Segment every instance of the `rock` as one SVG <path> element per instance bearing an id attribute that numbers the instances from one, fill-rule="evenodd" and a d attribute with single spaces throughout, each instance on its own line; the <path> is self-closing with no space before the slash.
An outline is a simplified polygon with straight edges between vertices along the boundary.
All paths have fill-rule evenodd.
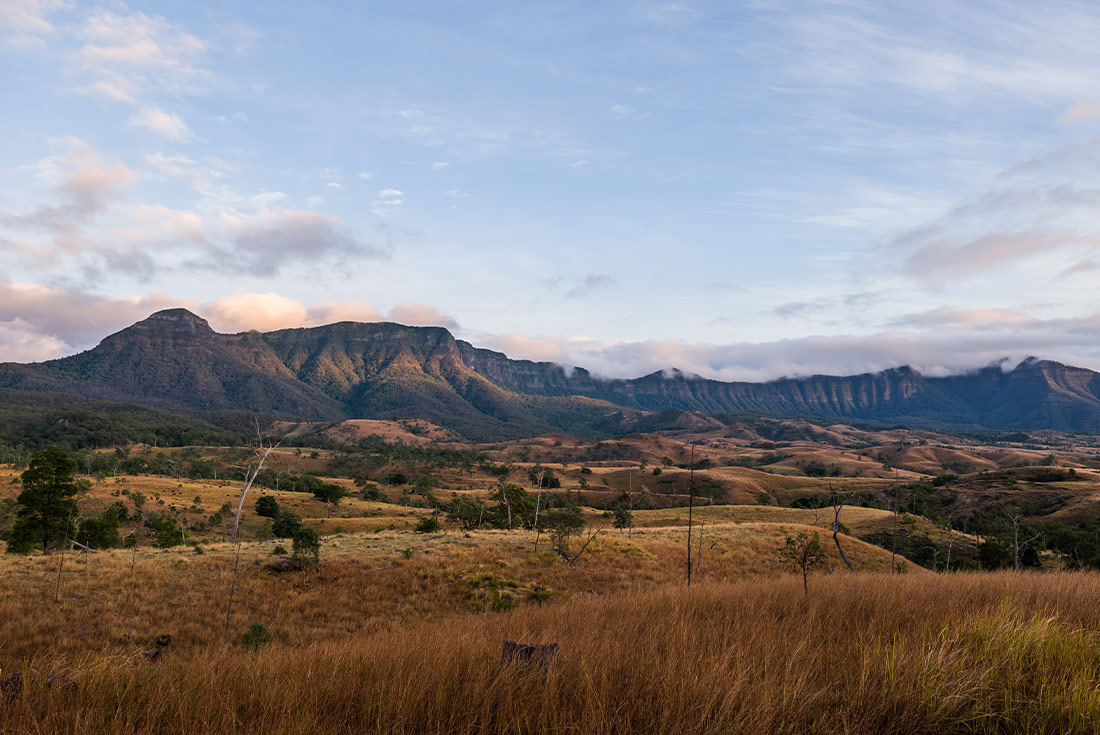
<path id="1" fill-rule="evenodd" d="M 0 693 L 5 695 L 9 694 L 13 695 L 17 694 L 22 690 L 23 682 L 22 673 L 16 673 L 8 677 L 0 680 Z"/>
<path id="2" fill-rule="evenodd" d="M 164 635 L 157 636 L 154 640 L 155 645 L 159 648 L 167 647 L 171 642 L 173 637 L 169 634 L 162 634 Z"/>

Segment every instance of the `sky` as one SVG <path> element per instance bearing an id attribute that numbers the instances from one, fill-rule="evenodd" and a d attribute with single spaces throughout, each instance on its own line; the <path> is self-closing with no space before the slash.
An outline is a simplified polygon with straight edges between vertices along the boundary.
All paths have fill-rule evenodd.
<path id="1" fill-rule="evenodd" d="M 266 330 L 352 320 L 445 326 L 461 339 L 517 357 L 581 366 L 608 377 L 633 377 L 668 368 L 725 380 L 766 380 L 789 375 L 861 373 L 907 364 L 939 376 L 1003 361 L 1007 368 L 1030 354 L 1100 370 L 1100 14 L 1095 2 L 727 2 L 318 2 L 0 0 L 0 361 L 37 361 L 73 354 L 161 308 L 189 307 L 220 331 Z"/>

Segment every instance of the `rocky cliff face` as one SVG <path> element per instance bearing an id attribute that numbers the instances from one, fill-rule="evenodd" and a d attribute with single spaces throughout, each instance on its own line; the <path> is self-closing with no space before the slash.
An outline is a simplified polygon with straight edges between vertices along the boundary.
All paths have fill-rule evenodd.
<path id="1" fill-rule="evenodd" d="M 160 312 L 103 340 L 96 348 L 72 357 L 32 365 L 0 364 L 0 388 L 71 394 L 93 398 L 196 410 L 243 409 L 305 419 L 424 417 L 473 438 L 499 438 L 560 430 L 582 435 L 623 430 L 639 424 L 641 413 L 683 410 L 716 413 L 749 412 L 947 426 L 978 426 L 997 429 L 1100 431 L 1100 374 L 1048 361 L 1028 360 L 1009 372 L 995 366 L 964 375 L 932 379 L 906 367 L 854 376 L 816 376 L 759 383 L 725 382 L 661 372 L 630 380 L 604 380 L 581 368 L 571 370 L 549 363 L 518 360 L 456 340 L 446 329 L 345 322 L 321 327 L 227 335 L 214 332 L 204 320 L 181 308 Z"/>

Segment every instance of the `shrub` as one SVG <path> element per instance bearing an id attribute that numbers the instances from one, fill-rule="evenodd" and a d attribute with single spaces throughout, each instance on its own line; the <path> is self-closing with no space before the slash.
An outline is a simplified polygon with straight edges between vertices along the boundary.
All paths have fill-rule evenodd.
<path id="1" fill-rule="evenodd" d="M 273 496 L 260 496 L 255 503 L 255 510 L 257 514 L 264 517 L 275 518 L 279 515 L 280 507 L 278 502 Z"/>
<path id="2" fill-rule="evenodd" d="M 102 516 L 89 518 L 81 522 L 76 537 L 76 541 L 94 549 L 106 549 L 116 547 L 119 543 L 119 535 L 117 515 L 109 508 Z"/>
<path id="3" fill-rule="evenodd" d="M 294 538 L 297 533 L 302 529 L 302 521 L 300 516 L 286 509 L 281 509 L 275 518 L 272 524 L 272 532 L 275 537 L 280 538 Z"/>
<path id="4" fill-rule="evenodd" d="M 162 548 L 166 548 L 178 545 L 183 542 L 184 532 L 178 525 L 175 518 L 166 513 L 162 513 L 156 520 L 153 529 L 155 537 L 155 545 Z"/>
<path id="5" fill-rule="evenodd" d="M 317 499 L 329 503 L 336 504 L 348 494 L 345 488 L 339 485 L 331 483 L 323 483 L 318 487 L 314 488 L 312 492 Z"/>
<path id="6" fill-rule="evenodd" d="M 272 640 L 272 636 L 268 628 L 263 624 L 259 622 L 253 622 L 243 636 L 241 643 L 244 648 L 251 651 L 257 651 L 265 647 L 270 644 Z"/>
<path id="7" fill-rule="evenodd" d="M 442 528 L 440 521 L 434 516 L 424 516 L 416 523 L 415 531 L 419 533 L 430 533 L 438 531 Z"/>
<path id="8" fill-rule="evenodd" d="M 276 545 L 272 550 L 272 555 L 284 555 L 288 554 L 287 549 L 281 545 Z"/>
<path id="9" fill-rule="evenodd" d="M 320 545 L 319 535 L 316 530 L 303 526 L 293 535 L 293 551 L 292 558 L 304 566 L 313 566 L 319 563 Z"/>

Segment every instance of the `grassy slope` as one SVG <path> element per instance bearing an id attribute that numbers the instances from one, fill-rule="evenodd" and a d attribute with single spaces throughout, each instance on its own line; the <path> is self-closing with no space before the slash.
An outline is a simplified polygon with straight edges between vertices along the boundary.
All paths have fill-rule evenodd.
<path id="1" fill-rule="evenodd" d="M 707 584 L 688 590 L 678 586 L 522 609 L 510 614 L 461 614 L 438 620 L 405 619 L 400 624 L 303 645 L 279 635 L 271 648 L 256 654 L 215 646 L 171 652 L 154 666 L 138 656 L 41 656 L 26 664 L 27 687 L 0 707 L 0 731 L 68 733 L 286 733 L 524 733 L 547 732 L 624 733 L 1052 733 L 1095 732 L 1100 726 L 1099 609 L 1100 580 L 1094 575 L 1004 575 L 899 576 L 847 575 L 814 584 L 806 597 L 798 580 L 787 578 Z M 560 644 L 560 659 L 543 674 L 499 666 L 501 638 Z M 300 602 L 283 588 L 289 606 Z"/>

